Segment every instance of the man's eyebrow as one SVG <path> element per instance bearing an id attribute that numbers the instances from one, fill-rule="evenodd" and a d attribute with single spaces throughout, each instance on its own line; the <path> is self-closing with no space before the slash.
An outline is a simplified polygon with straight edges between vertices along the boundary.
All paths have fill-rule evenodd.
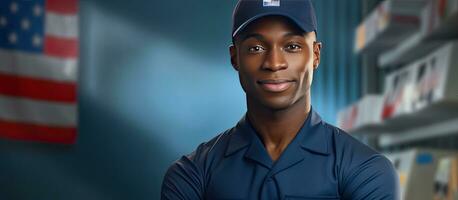
<path id="1" fill-rule="evenodd" d="M 250 38 L 255 38 L 259 40 L 263 40 L 264 38 L 261 34 L 257 33 L 248 33 L 250 34 L 242 35 L 241 36 L 240 41 L 242 41 L 242 42 Z"/>

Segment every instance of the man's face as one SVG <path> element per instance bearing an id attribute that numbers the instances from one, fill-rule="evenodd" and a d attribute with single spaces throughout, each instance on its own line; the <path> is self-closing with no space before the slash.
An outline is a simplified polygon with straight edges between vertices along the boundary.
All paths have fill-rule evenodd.
<path id="1" fill-rule="evenodd" d="M 285 18 L 278 16 L 268 16 L 257 20 L 246 27 L 245 31 L 235 38 L 235 46 L 230 46 L 231 62 L 233 66 L 238 72 L 241 85 L 246 94 L 248 99 L 274 110 L 281 110 L 289 107 L 299 101 L 307 101 L 310 94 L 310 89 L 313 77 L 313 72 L 317 67 L 319 63 L 321 44 L 316 42 L 315 33 L 305 33 Z"/>

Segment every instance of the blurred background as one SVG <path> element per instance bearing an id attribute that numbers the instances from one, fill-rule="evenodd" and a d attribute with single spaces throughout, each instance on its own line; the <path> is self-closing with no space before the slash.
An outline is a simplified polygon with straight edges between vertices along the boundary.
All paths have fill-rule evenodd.
<path id="1" fill-rule="evenodd" d="M 131 0 L 0 0 L 0 199 L 159 199 L 161 182 L 167 167 L 181 156 L 194 150 L 197 146 L 236 124 L 246 111 L 245 99 L 237 75 L 230 64 L 228 47 L 231 42 L 231 14 L 237 0 L 163 1 Z M 315 74 L 312 90 L 312 107 L 328 122 L 346 130 L 355 137 L 386 155 L 395 165 L 400 177 L 403 199 L 458 199 L 458 65 L 458 0 L 314 0 L 318 21 L 318 38 L 323 44 L 321 65 Z"/>

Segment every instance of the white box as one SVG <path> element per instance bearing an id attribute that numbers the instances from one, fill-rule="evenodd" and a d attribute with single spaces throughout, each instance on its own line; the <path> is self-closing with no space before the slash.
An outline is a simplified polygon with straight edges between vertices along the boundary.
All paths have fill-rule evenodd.
<path id="1" fill-rule="evenodd" d="M 385 89 L 384 100 L 382 108 L 381 117 L 384 120 L 392 118 L 412 112 L 411 101 L 413 95 L 412 94 L 414 90 L 414 78 L 416 67 L 415 69 L 416 62 L 404 68 L 389 75 L 385 79 Z"/>
<path id="2" fill-rule="evenodd" d="M 446 44 L 435 51 L 423 59 L 415 63 L 415 69 L 414 82 L 415 86 L 412 101 L 412 107 L 414 111 L 419 111 L 425 108 L 432 106 L 436 103 L 441 102 L 453 102 L 458 103 L 458 57 L 458 42 L 454 41 Z"/>

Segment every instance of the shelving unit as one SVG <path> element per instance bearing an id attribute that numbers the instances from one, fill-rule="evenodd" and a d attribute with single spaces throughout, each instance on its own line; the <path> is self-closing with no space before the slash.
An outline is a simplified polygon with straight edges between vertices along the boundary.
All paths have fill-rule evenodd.
<path id="1" fill-rule="evenodd" d="M 357 102 L 340 112 L 338 118 L 338 125 L 342 128 L 353 134 L 366 134 L 397 133 L 418 127 L 442 122 L 453 119 L 458 119 L 458 81 L 456 78 L 458 76 L 458 40 L 446 43 L 428 55 L 392 73 L 385 78 L 385 91 L 383 95 L 367 95 Z"/>
<path id="2" fill-rule="evenodd" d="M 358 53 L 371 52 L 377 52 L 389 48 L 391 48 L 408 37 L 419 29 L 420 15 L 419 11 L 425 4 L 426 0 L 386 0 L 379 5 L 358 27 L 356 33 L 356 42 L 354 50 Z"/>
<path id="3" fill-rule="evenodd" d="M 450 186 L 450 180 L 458 180 L 457 172 L 447 163 L 454 162 L 455 168 L 458 162 L 458 0 L 427 0 L 423 1 L 407 0 L 385 0 L 369 14 L 356 30 L 355 51 L 363 57 L 363 85 L 375 86 L 376 91 L 366 92 L 360 100 L 341 110 L 338 115 L 338 126 L 385 154 L 394 164 L 399 174 L 403 200 L 425 200 L 458 194 L 458 186 Z M 398 15 L 408 16 L 409 21 L 399 21 Z M 452 162 L 443 156 L 452 156 Z M 414 19 L 418 19 L 417 24 Z"/>
<path id="4" fill-rule="evenodd" d="M 387 138 L 415 138 L 415 130 L 419 127 L 436 127 L 437 131 L 428 129 L 431 133 L 429 138 L 439 135 L 431 132 L 443 133 L 443 128 L 439 124 L 458 119 L 458 4 L 458 0 L 386 0 L 379 4 L 366 18 L 356 30 L 355 51 L 363 55 L 369 53 L 375 56 L 377 66 L 375 69 L 387 71 L 388 73 L 385 77 L 381 77 L 384 83 L 384 91 L 377 94 L 367 94 L 359 101 L 338 112 L 338 125 L 352 134 L 359 136 L 373 135 L 382 141 L 382 135 L 386 136 L 379 145 L 384 146 L 390 144 Z M 407 16 L 411 19 L 418 18 L 418 23 L 399 22 L 395 16 Z M 447 128 L 447 134 L 458 134 L 458 128 L 451 130 Z M 392 141 L 411 141 L 407 139 L 392 139 Z M 369 38 L 368 40 L 366 32 L 371 32 Z M 392 144 L 402 144 L 402 142 L 393 142 Z M 419 134 L 418 139 L 425 138 Z M 370 66 L 362 66 L 367 69 Z"/>
<path id="5" fill-rule="evenodd" d="M 422 22 L 419 31 L 410 36 L 409 38 L 401 43 L 391 50 L 382 53 L 378 59 L 378 67 L 385 68 L 394 67 L 406 64 L 414 60 L 419 57 L 425 56 L 429 52 L 444 44 L 450 39 L 456 38 L 458 34 L 458 26 L 456 25 L 458 21 L 458 5 L 452 4 L 446 6 L 448 10 L 444 10 L 443 16 L 442 18 L 432 17 L 431 16 L 438 5 L 436 1 L 431 1 L 422 9 L 421 16 Z"/>

